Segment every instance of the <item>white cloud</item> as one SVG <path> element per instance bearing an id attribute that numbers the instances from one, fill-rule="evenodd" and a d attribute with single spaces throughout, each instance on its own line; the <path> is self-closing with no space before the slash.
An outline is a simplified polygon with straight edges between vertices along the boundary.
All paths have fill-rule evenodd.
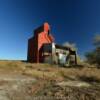
<path id="1" fill-rule="evenodd" d="M 74 43 L 65 42 L 64 41 L 63 46 L 72 48 L 76 48 L 76 44 Z"/>

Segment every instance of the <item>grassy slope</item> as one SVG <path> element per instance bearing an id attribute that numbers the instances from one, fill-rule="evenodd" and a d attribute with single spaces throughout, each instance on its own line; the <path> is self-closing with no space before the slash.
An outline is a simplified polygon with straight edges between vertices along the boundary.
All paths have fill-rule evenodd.
<path id="1" fill-rule="evenodd" d="M 73 98 L 68 100 L 73 100 L 77 98 L 82 98 L 79 100 L 97 100 L 98 96 L 100 93 L 100 86 L 97 85 L 100 84 L 100 69 L 94 68 L 90 68 L 92 67 L 87 66 L 87 64 L 83 64 L 83 66 L 82 68 L 78 68 L 77 65 L 75 69 L 75 67 L 69 68 L 63 68 L 56 65 L 42 64 L 34 64 L 18 61 L 0 61 L 0 73 L 19 73 L 36 78 L 38 80 L 36 84 L 35 83 L 31 89 L 31 93 L 32 91 L 33 95 L 50 96 L 67 96 L 69 95 Z M 66 86 L 60 85 L 62 86 L 55 85 L 58 83 L 62 82 L 66 82 L 68 81 L 80 81 L 85 82 L 93 85 L 90 86 L 92 87 L 82 87 Z"/>

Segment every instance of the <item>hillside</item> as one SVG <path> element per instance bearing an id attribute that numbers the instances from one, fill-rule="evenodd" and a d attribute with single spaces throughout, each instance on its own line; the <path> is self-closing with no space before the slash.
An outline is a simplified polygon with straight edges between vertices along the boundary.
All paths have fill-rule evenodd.
<path id="1" fill-rule="evenodd" d="M 22 61 L 0 61 L 0 100 L 100 100 L 100 69 L 98 69 L 94 66 L 91 66 L 87 64 L 83 64 L 80 66 L 73 66 L 68 68 L 64 68 L 57 65 L 41 64 L 33 64 Z"/>

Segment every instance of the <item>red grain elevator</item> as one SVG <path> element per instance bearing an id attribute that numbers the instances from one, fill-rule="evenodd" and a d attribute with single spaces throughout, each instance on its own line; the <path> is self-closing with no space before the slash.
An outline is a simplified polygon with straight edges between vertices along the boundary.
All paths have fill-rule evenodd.
<path id="1" fill-rule="evenodd" d="M 28 40 L 28 50 L 27 61 L 30 62 L 38 63 L 43 62 L 44 58 L 42 54 L 43 52 L 43 45 L 45 44 L 49 44 L 54 42 L 54 38 L 53 37 L 50 33 L 50 27 L 48 23 L 44 23 L 43 25 L 34 30 L 34 36 Z"/>

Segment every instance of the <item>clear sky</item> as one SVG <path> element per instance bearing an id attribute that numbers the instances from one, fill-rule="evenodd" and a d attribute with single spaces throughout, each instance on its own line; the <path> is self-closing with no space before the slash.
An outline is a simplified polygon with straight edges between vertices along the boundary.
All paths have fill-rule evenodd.
<path id="1" fill-rule="evenodd" d="M 0 0 L 0 59 L 15 59 L 13 60 L 20 59 L 26 59 L 27 57 L 27 41 L 33 34 L 33 30 L 37 27 L 44 23 L 44 22 L 48 22 L 50 24 L 52 33 L 55 38 L 56 43 L 62 44 L 63 43 L 67 41 L 76 43 L 78 48 L 78 52 L 82 57 L 86 51 L 93 49 L 92 43 L 92 39 L 93 37 L 96 33 L 100 34 L 100 0 Z"/>

